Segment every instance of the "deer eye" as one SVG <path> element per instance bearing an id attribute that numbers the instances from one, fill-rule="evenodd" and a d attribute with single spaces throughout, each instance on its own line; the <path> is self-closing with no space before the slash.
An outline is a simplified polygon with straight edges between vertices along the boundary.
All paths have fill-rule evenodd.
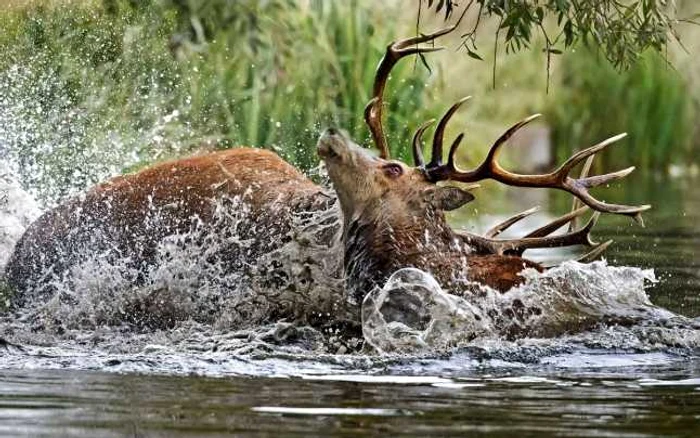
<path id="1" fill-rule="evenodd" d="M 390 163 L 383 166 L 383 170 L 385 174 L 386 175 L 391 178 L 396 178 L 400 177 L 403 173 L 403 168 L 398 164 L 394 163 Z"/>

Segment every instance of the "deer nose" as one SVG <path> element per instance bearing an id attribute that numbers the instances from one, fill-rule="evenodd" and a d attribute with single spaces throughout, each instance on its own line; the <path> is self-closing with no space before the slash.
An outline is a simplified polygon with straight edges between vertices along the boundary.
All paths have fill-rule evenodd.
<path id="1" fill-rule="evenodd" d="M 337 138 L 340 134 L 340 131 L 334 128 L 329 128 L 324 131 L 319 139 L 317 146 L 317 152 L 320 157 L 324 159 L 336 157 L 337 155 L 336 151 L 333 150 L 334 144 L 339 143 Z"/>

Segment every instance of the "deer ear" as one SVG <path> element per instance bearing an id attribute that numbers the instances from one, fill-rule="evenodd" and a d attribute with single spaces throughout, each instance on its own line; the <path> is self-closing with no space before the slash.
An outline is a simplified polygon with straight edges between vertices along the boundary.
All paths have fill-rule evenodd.
<path id="1" fill-rule="evenodd" d="M 457 187 L 451 186 L 437 186 L 427 189 L 425 192 L 427 202 L 435 208 L 444 211 L 449 211 L 457 209 L 475 199 L 474 195 L 467 191 Z"/>

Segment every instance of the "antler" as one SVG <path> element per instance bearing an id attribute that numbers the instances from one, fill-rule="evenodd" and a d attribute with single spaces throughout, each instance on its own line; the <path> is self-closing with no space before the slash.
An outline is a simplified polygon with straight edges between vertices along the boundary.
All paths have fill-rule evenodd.
<path id="1" fill-rule="evenodd" d="M 534 209 L 523 212 L 508 219 L 494 228 L 484 236 L 475 235 L 470 233 L 464 233 L 458 234 L 479 253 L 486 254 L 499 254 L 522 255 L 525 250 L 537 248 L 549 248 L 581 245 L 594 248 L 583 257 L 598 256 L 610 245 L 610 241 L 600 244 L 593 241 L 590 234 L 598 219 L 600 213 L 596 212 L 591 218 L 586 225 L 578 230 L 559 235 L 550 236 L 550 234 L 583 214 L 588 208 L 582 207 L 556 219 L 549 223 L 531 232 L 521 239 L 495 239 L 488 236 L 502 231 L 514 223 L 533 213 Z"/>
<path id="2" fill-rule="evenodd" d="M 457 110 L 470 97 L 466 97 L 454 104 L 441 119 L 436 129 L 433 140 L 431 161 L 425 165 L 420 152 L 420 137 L 425 129 L 419 129 L 414 138 L 414 160 L 417 166 L 422 167 L 428 179 L 434 182 L 449 180 L 461 182 L 474 182 L 486 179 L 493 179 L 508 185 L 523 187 L 552 188 L 568 192 L 596 211 L 630 216 L 641 222 L 641 213 L 649 209 L 650 205 L 631 206 L 605 203 L 598 200 L 591 195 L 588 190 L 624 177 L 633 172 L 634 166 L 619 171 L 597 176 L 574 178 L 568 176 L 572 169 L 585 159 L 591 157 L 613 143 L 625 137 L 624 133 L 607 139 L 594 146 L 576 153 L 557 169 L 549 173 L 540 175 L 518 174 L 510 172 L 501 167 L 496 160 L 501 147 L 520 129 L 540 116 L 540 114 L 535 114 L 520 121 L 507 130 L 492 146 L 482 164 L 470 171 L 460 171 L 455 164 L 455 155 L 463 137 L 462 133 L 456 138 L 449 150 L 447 164 L 442 162 L 444 129 L 448 121 Z"/>
<path id="3" fill-rule="evenodd" d="M 388 159 L 390 155 L 382 124 L 382 117 L 383 95 L 386 83 L 390 72 L 396 63 L 403 57 L 415 54 L 432 52 L 442 50 L 444 47 L 417 47 L 416 45 L 434 40 L 439 37 L 449 33 L 456 29 L 459 24 L 459 22 L 454 25 L 429 34 L 409 38 L 397 41 L 389 45 L 384 56 L 379 63 L 375 77 L 373 89 L 373 97 L 366 106 L 364 114 L 365 120 L 368 126 L 375 144 L 380 152 L 380 157 L 384 159 Z"/>

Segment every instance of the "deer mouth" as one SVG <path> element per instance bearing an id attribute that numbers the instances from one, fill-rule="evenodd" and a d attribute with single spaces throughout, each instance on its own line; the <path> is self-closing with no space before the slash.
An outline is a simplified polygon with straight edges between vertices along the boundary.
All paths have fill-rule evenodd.
<path id="1" fill-rule="evenodd" d="M 338 144 L 340 139 L 342 139 L 341 134 L 336 130 L 332 128 L 328 128 L 320 137 L 317 146 L 317 152 L 320 157 L 325 160 L 335 158 L 339 156 L 338 152 L 333 147 Z"/>

